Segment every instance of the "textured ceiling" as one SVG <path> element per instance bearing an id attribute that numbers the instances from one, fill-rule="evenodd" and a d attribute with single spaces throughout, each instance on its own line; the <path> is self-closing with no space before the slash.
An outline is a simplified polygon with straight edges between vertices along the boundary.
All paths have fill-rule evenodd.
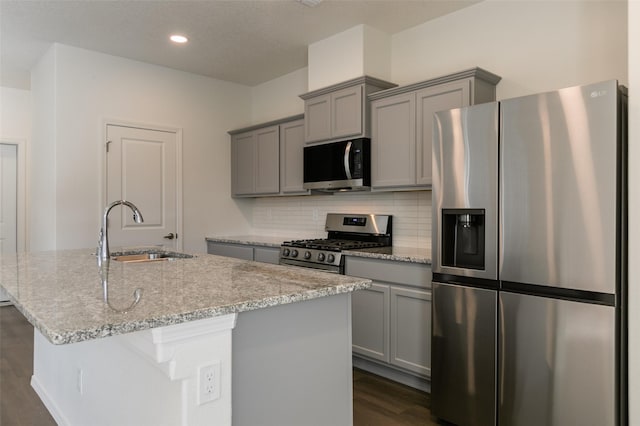
<path id="1" fill-rule="evenodd" d="M 0 0 L 0 85 L 19 88 L 29 88 L 29 71 L 52 43 L 56 42 L 252 86 L 307 66 L 307 45 L 360 24 L 366 24 L 390 34 L 398 32 L 470 5 L 479 1 L 430 0 L 325 0 L 316 7 L 307 7 L 294 0 L 135 1 L 66 0 L 28 1 Z M 168 35 L 174 32 L 183 33 L 191 39 L 187 45 L 177 47 L 168 41 Z"/>

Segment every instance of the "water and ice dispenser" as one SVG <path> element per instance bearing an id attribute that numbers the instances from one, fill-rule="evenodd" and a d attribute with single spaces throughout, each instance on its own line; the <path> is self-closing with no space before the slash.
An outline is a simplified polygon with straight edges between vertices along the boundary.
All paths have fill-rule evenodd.
<path id="1" fill-rule="evenodd" d="M 472 269 L 485 269 L 485 209 L 442 209 L 442 265 L 452 267 Z"/>

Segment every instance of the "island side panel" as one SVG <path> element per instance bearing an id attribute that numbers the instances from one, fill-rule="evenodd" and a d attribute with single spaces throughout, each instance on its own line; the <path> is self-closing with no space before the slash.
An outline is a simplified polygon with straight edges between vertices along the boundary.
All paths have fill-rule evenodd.
<path id="1" fill-rule="evenodd" d="M 232 416 L 234 426 L 303 425 L 307 426 L 352 425 L 351 295 L 348 293 L 264 309 L 240 313 L 233 333 L 232 386 L 233 411 Z"/>
<path id="2" fill-rule="evenodd" d="M 34 371 L 31 384 L 59 426 L 73 426 L 90 425 L 97 426 L 151 424 L 162 426 L 181 425 L 181 383 L 169 381 L 164 373 L 124 346 L 113 341 L 118 337 L 101 339 L 66 345 L 53 345 L 36 329 L 34 335 Z"/>
<path id="3" fill-rule="evenodd" d="M 62 426 L 130 426 L 199 426 L 208 425 L 231 426 L 231 349 L 232 329 L 236 321 L 236 314 L 215 317 L 98 339 L 63 345 L 53 345 L 36 329 L 34 333 L 34 371 L 31 384 L 58 424 Z M 203 394 L 202 380 L 206 371 L 213 371 L 213 396 Z"/>

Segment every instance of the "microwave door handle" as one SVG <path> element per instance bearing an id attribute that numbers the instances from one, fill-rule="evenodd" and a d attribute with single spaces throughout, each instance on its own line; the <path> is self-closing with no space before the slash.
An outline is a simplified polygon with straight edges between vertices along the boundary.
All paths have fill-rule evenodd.
<path id="1" fill-rule="evenodd" d="M 347 180 L 351 180 L 352 178 L 349 161 L 351 148 L 352 147 L 352 143 L 350 140 L 345 147 L 344 160 L 344 168 Z"/>

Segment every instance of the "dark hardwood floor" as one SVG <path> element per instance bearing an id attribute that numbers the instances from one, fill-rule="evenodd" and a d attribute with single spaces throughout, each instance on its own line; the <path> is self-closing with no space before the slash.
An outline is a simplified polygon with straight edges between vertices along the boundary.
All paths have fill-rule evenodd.
<path id="1" fill-rule="evenodd" d="M 0 426 L 47 426 L 56 424 L 30 385 L 30 380 L 33 368 L 33 328 L 13 306 L 0 307 Z M 358 369 L 354 369 L 354 401 L 353 405 L 354 417 L 354 426 L 437 425 L 436 420 L 431 418 L 429 407 L 430 403 L 429 394 L 402 385 Z"/>
<path id="2" fill-rule="evenodd" d="M 33 369 L 33 328 L 19 312 L 12 306 L 0 307 L 0 426 L 40 426 L 57 425 L 31 386 L 30 381 Z"/>
<path id="3" fill-rule="evenodd" d="M 359 369 L 354 369 L 353 384 L 353 396 L 354 426 L 417 426 L 438 425 L 437 420 L 431 416 L 430 407 L 430 394 L 403 385 Z"/>

